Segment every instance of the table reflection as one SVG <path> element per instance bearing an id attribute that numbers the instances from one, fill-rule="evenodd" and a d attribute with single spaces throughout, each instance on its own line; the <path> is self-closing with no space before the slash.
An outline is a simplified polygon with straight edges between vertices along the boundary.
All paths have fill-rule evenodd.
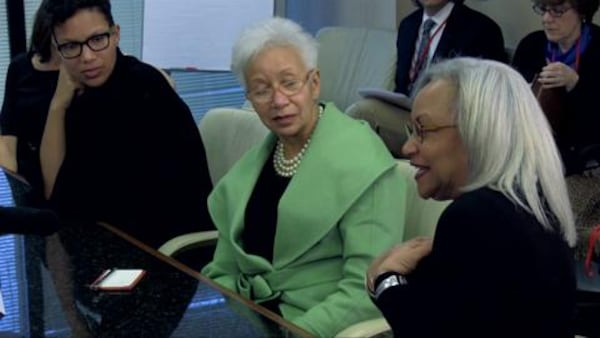
<path id="1" fill-rule="evenodd" d="M 63 337 L 128 337 L 133 336 L 158 337 L 238 337 L 275 337 L 304 336 L 308 334 L 265 309 L 217 287 L 208 281 L 146 247 L 109 226 L 73 223 L 64 225 L 55 234 L 44 237 L 36 235 L 10 235 L 1 237 L 0 271 L 2 291 L 7 308 L 7 316 L 0 320 L 0 336 Z M 148 272 L 131 292 L 107 292 L 90 290 L 89 285 L 107 268 L 143 269 Z M 10 182 L 16 197 L 9 203 L 26 199 L 27 188 L 4 173 L 0 177 L 0 190 Z"/>

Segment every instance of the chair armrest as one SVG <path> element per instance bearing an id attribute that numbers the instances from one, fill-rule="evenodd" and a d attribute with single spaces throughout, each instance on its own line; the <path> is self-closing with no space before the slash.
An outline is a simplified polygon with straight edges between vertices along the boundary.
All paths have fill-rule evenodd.
<path id="1" fill-rule="evenodd" d="M 391 330 L 390 326 L 384 318 L 376 318 L 374 319 L 366 320 L 352 325 L 336 334 L 336 338 L 343 338 L 366 337 L 373 337 L 380 334 Z"/>
<path id="2" fill-rule="evenodd" d="M 346 111 L 347 115 L 357 119 L 365 120 L 369 123 L 371 127 L 380 137 L 395 158 L 406 158 L 402 154 L 401 149 L 406 140 L 406 135 L 405 126 L 410 119 L 410 111 L 394 105 L 372 98 L 366 98 L 358 101 L 351 105 Z"/>
<path id="3" fill-rule="evenodd" d="M 195 247 L 202 246 L 210 245 L 216 242 L 218 237 L 218 233 L 217 229 L 212 231 L 205 231 L 190 233 L 178 236 L 168 241 L 159 247 L 158 251 L 167 256 L 172 256 L 176 253 L 180 251 L 190 249 Z"/>

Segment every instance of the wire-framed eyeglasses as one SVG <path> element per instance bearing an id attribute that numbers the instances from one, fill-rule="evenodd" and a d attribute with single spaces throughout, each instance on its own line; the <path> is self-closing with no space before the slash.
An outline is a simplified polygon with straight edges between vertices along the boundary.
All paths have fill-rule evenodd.
<path id="1" fill-rule="evenodd" d="M 99 34 L 94 35 L 90 37 L 86 40 L 82 42 L 75 41 L 71 41 L 59 44 L 54 35 L 53 36 L 57 49 L 62 56 L 66 59 L 71 59 L 79 57 L 82 53 L 84 45 L 87 45 L 91 50 L 96 52 L 101 51 L 107 48 L 110 44 L 110 37 L 114 31 L 112 27 L 106 32 Z"/>
<path id="2" fill-rule="evenodd" d="M 452 128 L 456 128 L 458 126 L 455 124 L 430 127 L 425 127 L 421 124 L 419 120 L 417 120 L 416 123 L 410 122 L 410 121 L 405 124 L 405 129 L 406 135 L 408 140 L 414 137 L 417 142 L 421 144 L 424 142 L 425 134 L 437 132 L 444 129 Z"/>
<path id="3" fill-rule="evenodd" d="M 566 6 L 552 6 L 544 5 L 540 3 L 537 3 L 532 6 L 533 11 L 537 14 L 541 16 L 542 16 L 546 13 L 550 14 L 551 17 L 556 18 L 560 18 L 564 14 L 571 9 L 572 9 L 572 7 Z"/>
<path id="4" fill-rule="evenodd" d="M 274 84 L 263 84 L 249 89 L 246 94 L 248 99 L 253 102 L 259 104 L 263 104 L 270 103 L 273 99 L 276 90 L 288 97 L 298 94 L 309 80 L 314 73 L 314 69 L 310 69 L 307 73 L 304 79 L 296 78 L 288 78 Z"/>

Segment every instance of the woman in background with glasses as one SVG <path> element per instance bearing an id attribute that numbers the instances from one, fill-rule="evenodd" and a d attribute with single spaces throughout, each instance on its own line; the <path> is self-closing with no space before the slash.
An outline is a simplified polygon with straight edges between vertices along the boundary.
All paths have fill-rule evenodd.
<path id="1" fill-rule="evenodd" d="M 232 69 L 242 84 L 260 120 L 271 132 L 264 141 L 245 154 L 217 185 L 209 198 L 209 210 L 220 235 L 213 261 L 203 269 L 202 273 L 224 286 L 254 300 L 317 336 L 329 337 L 354 323 L 378 316 L 377 311 L 363 291 L 364 272 L 372 259 L 395 242 L 402 239 L 405 200 L 404 193 L 405 187 L 392 156 L 382 142 L 367 125 L 347 117 L 332 103 L 319 103 L 320 73 L 317 67 L 317 42 L 297 24 L 287 19 L 271 18 L 243 32 L 233 47 Z"/>
<path id="2" fill-rule="evenodd" d="M 422 238 L 413 239 L 395 247 L 372 263 L 367 274 L 368 290 L 398 337 L 526 337 L 531 338 L 572 337 L 575 289 L 573 255 L 570 247 L 576 243 L 574 223 L 560 161 L 549 126 L 528 85 L 518 73 L 506 65 L 490 60 L 456 58 L 430 66 L 414 90 L 416 94 L 411 115 L 411 133 L 402 150 L 417 169 L 415 177 L 419 194 L 424 198 L 453 201 L 440 216 L 433 240 Z"/>
<path id="3" fill-rule="evenodd" d="M 566 175 L 581 173 L 585 168 L 586 162 L 591 159 L 600 159 L 600 147 L 595 155 L 593 147 L 600 146 L 600 133 L 597 128 L 600 124 L 600 116 L 597 112 L 597 82 L 600 76 L 600 28 L 591 21 L 599 6 L 599 0 L 533 0 L 533 10 L 542 17 L 543 30 L 534 32 L 522 39 L 516 50 L 512 65 L 531 83 L 537 74 L 537 80 L 543 89 L 558 88 L 558 94 L 563 97 L 564 112 L 558 117 L 555 136 L 566 168 Z"/>

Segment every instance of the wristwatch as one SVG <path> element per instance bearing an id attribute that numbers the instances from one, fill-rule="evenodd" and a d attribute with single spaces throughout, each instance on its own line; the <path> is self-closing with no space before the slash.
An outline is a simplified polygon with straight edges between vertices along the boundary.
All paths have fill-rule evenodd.
<path id="1" fill-rule="evenodd" d="M 375 291 L 368 290 L 369 294 L 372 299 L 377 300 L 384 291 L 392 287 L 402 286 L 408 284 L 407 280 L 404 276 L 399 274 L 395 272 L 385 272 L 380 275 L 375 279 L 374 286 Z"/>

